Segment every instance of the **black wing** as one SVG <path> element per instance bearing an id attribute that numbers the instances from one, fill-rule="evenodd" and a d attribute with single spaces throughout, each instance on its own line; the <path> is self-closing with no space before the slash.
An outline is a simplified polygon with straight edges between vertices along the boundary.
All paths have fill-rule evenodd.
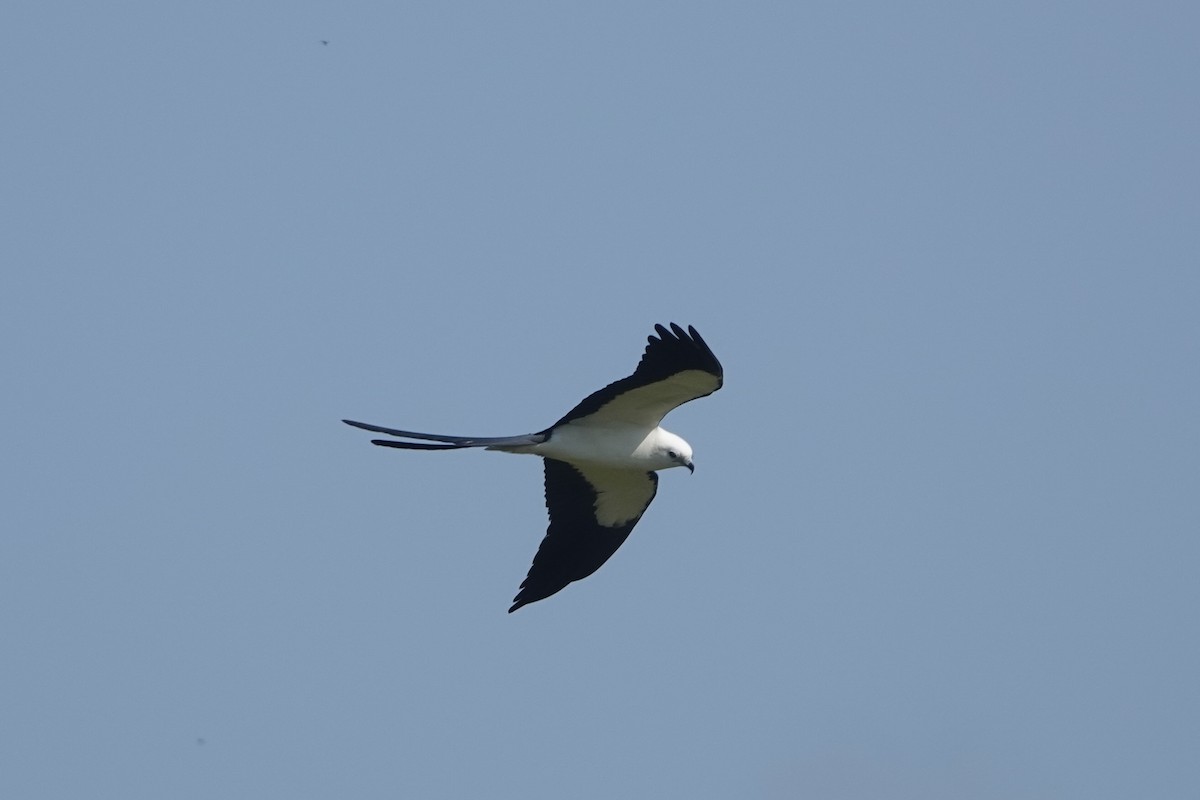
<path id="1" fill-rule="evenodd" d="M 681 404 L 715 392 L 723 384 L 723 367 L 693 326 L 684 331 L 678 324 L 671 323 L 670 330 L 661 325 L 654 326 L 658 336 L 650 336 L 643 356 L 633 375 L 612 383 L 587 397 L 557 422 L 556 426 L 594 416 L 597 421 L 627 422 L 656 426 L 667 413 Z"/>
<path id="2" fill-rule="evenodd" d="M 654 497 L 657 489 L 657 475 L 652 472 L 587 468 L 583 471 L 568 463 L 548 458 L 544 460 L 546 504 L 551 522 L 509 612 L 554 594 L 573 582 L 589 576 L 605 563 L 624 542 Z"/>

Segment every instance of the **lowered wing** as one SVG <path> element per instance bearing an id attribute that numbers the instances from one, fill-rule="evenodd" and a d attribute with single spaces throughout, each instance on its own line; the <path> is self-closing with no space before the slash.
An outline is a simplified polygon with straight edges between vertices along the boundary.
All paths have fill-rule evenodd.
<path id="1" fill-rule="evenodd" d="M 545 492 L 550 524 L 509 612 L 558 592 L 570 583 L 589 576 L 605 563 L 624 542 L 654 497 L 657 489 L 657 475 L 653 472 L 577 467 L 562 461 L 545 458 Z"/>

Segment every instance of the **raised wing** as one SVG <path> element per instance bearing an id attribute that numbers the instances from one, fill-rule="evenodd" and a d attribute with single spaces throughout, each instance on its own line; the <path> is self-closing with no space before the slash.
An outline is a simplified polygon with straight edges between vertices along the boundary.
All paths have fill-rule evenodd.
<path id="1" fill-rule="evenodd" d="M 509 612 L 557 593 L 571 582 L 583 579 L 597 570 L 624 542 L 654 497 L 657 489 L 657 475 L 652 472 L 577 467 L 562 461 L 545 458 L 545 492 L 550 524 Z"/>
<path id="2" fill-rule="evenodd" d="M 657 426 L 668 412 L 681 404 L 715 392 L 723 384 L 723 368 L 714 354 L 695 329 L 690 326 L 686 331 L 672 322 L 669 330 L 661 325 L 654 326 L 658 335 L 648 337 L 648 344 L 635 372 L 630 376 L 612 383 L 587 397 L 557 422 L 555 426 L 587 418 L 598 423 L 611 422 L 627 422 L 652 427 Z"/>

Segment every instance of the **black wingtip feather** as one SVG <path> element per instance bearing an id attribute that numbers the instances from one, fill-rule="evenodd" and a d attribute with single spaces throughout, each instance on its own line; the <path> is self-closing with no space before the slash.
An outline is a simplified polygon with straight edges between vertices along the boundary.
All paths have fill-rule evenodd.
<path id="1" fill-rule="evenodd" d="M 677 365 L 708 372 L 719 378 L 723 377 L 723 368 L 707 343 L 693 326 L 689 325 L 686 330 L 676 323 L 670 322 L 668 328 L 660 323 L 655 325 L 656 336 L 648 337 L 648 347 L 638 368 L 654 369 L 657 351 L 668 352 Z"/>

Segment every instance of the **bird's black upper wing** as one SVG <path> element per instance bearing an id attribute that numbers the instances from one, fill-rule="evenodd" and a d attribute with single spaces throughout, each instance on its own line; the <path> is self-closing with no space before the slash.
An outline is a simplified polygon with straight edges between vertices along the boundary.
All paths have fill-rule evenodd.
<path id="1" fill-rule="evenodd" d="M 648 336 L 648 344 L 635 372 L 630 376 L 612 383 L 587 397 L 557 422 L 556 426 L 590 417 L 599 422 L 624 422 L 656 426 L 669 411 L 686 402 L 715 392 L 723 384 L 723 367 L 693 326 L 685 330 L 673 322 L 669 330 L 660 324 L 655 326 L 657 336 Z"/>
<path id="2" fill-rule="evenodd" d="M 656 473 L 630 470 L 579 468 L 565 462 L 547 458 L 544 462 L 546 503 L 550 519 L 549 527 L 509 612 L 558 592 L 571 582 L 583 579 L 597 570 L 624 542 L 654 497 L 657 489 Z"/>

